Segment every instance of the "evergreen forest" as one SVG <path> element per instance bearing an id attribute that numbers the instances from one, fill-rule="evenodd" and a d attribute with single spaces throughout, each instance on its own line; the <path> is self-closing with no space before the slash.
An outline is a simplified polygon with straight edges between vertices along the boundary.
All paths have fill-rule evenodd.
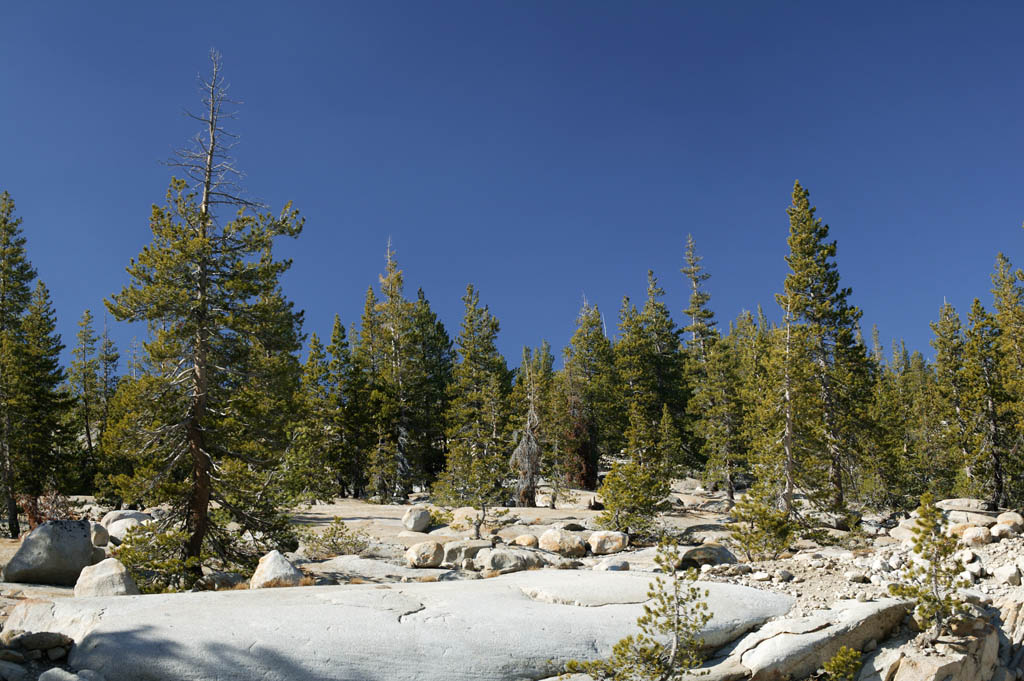
<path id="1" fill-rule="evenodd" d="M 467 284 L 461 325 L 446 329 L 423 290 L 408 291 L 396 251 L 389 245 L 378 282 L 368 282 L 361 318 L 335 319 L 329 339 L 308 334 L 280 279 L 293 263 L 274 250 L 282 240 L 301 238 L 304 218 L 291 204 L 272 209 L 246 197 L 230 152 L 233 141 L 219 59 L 215 56 L 196 121 L 198 135 L 172 160 L 169 187 L 149 214 L 150 242 L 127 266 L 124 286 L 107 297 L 104 310 L 83 310 L 75 340 L 60 339 L 48 290 L 26 254 L 33 227 L 19 219 L 13 196 L 0 192 L 0 484 L 10 537 L 55 514 L 68 495 L 90 495 L 121 508 L 164 507 L 156 550 L 181 559 L 195 574 L 205 561 L 251 565 L 268 550 L 296 546 L 289 511 L 301 504 L 344 496 L 403 503 L 412 492 L 427 492 L 439 506 L 478 508 L 481 519 L 498 507 L 552 504 L 575 489 L 599 490 L 605 526 L 641 535 L 651 527 L 674 479 L 692 476 L 740 501 L 737 516 L 763 528 L 800 527 L 825 514 L 853 522 L 860 511 L 914 509 L 922 494 L 984 498 L 1002 507 L 1024 505 L 1024 272 L 996 253 L 990 282 L 974 282 L 979 295 L 967 311 L 946 304 L 935 311 L 930 348 L 882 347 L 877 330 L 865 329 L 838 267 L 838 247 L 805 186 L 796 181 L 778 235 L 788 234 L 787 274 L 774 293 L 776 308 L 751 310 L 725 320 L 714 312 L 714 281 L 693 238 L 679 235 L 680 272 L 647 276 L 646 295 L 609 312 L 584 302 L 568 345 L 559 349 L 542 340 L 510 359 L 497 350 L 501 324 L 487 306 L 487 292 Z M 135 347 L 116 348 L 102 319 L 145 325 L 146 339 Z M 690 298 L 685 310 L 668 309 L 664 287 L 684 287 Z M 60 363 L 66 341 L 71 363 Z"/>

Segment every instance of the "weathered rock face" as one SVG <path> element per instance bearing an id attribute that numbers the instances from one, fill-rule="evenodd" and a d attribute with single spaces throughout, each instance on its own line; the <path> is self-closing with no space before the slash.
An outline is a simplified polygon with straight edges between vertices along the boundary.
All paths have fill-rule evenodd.
<path id="1" fill-rule="evenodd" d="M 435 568 L 441 565 L 442 560 L 444 556 L 444 549 L 441 544 L 435 541 L 426 541 L 414 545 L 407 550 L 405 554 L 406 561 L 409 567 L 418 568 Z"/>
<path id="2" fill-rule="evenodd" d="M 74 593 L 75 597 L 90 597 L 136 595 L 140 593 L 136 584 L 122 563 L 114 558 L 108 558 L 94 565 L 84 568 L 76 584 Z"/>
<path id="3" fill-rule="evenodd" d="M 831 610 L 805 617 L 775 620 L 746 636 L 735 645 L 724 659 L 720 659 L 711 669 L 711 678 L 728 678 L 733 673 L 738 674 L 737 678 L 748 678 L 754 681 L 779 681 L 792 678 L 805 678 L 834 656 L 843 645 L 860 650 L 871 640 L 882 640 L 897 627 L 910 608 L 909 603 L 894 599 L 885 599 L 877 602 L 843 601 Z"/>
<path id="4" fill-rule="evenodd" d="M 926 655 L 909 647 L 904 648 L 905 655 L 893 663 L 886 676 L 879 677 L 887 681 L 959 681 L 986 681 L 991 680 L 998 665 L 999 637 L 997 629 L 989 625 L 976 636 L 970 636 L 960 640 L 955 646 L 940 642 L 935 646 L 936 650 L 932 654 Z"/>
<path id="5" fill-rule="evenodd" d="M 447 566 L 461 567 L 464 560 L 474 558 L 479 551 L 492 547 L 492 543 L 487 540 L 461 540 L 444 544 L 444 553 L 443 564 Z"/>
<path id="6" fill-rule="evenodd" d="M 278 551 L 274 550 L 265 555 L 260 559 L 257 567 L 250 581 L 250 588 L 255 589 L 280 586 L 296 586 L 304 575 L 297 569 Z"/>
<path id="7" fill-rule="evenodd" d="M 572 532 L 560 529 L 549 529 L 542 534 L 539 539 L 539 547 L 544 550 L 556 553 L 568 557 L 578 557 L 585 556 L 587 552 L 587 543 L 578 535 Z"/>
<path id="8" fill-rule="evenodd" d="M 605 555 L 622 551 L 628 546 L 629 538 L 627 534 L 622 532 L 604 531 L 593 532 L 588 538 L 587 542 L 593 555 Z"/>
<path id="9" fill-rule="evenodd" d="M 454 576 L 453 570 L 426 568 L 411 568 L 404 565 L 396 565 L 383 560 L 364 558 L 353 555 L 346 555 L 323 561 L 303 563 L 303 570 L 308 574 L 343 582 L 354 579 L 371 582 L 393 582 L 405 579 L 416 580 L 427 578 L 448 579 Z"/>
<path id="10" fill-rule="evenodd" d="M 983 527 L 990 527 L 996 524 L 997 520 L 995 516 L 987 514 L 965 511 L 954 510 L 945 513 L 946 521 L 952 525 L 969 525 Z"/>
<path id="11" fill-rule="evenodd" d="M 484 549 L 477 554 L 474 560 L 474 565 L 477 570 L 505 574 L 533 568 L 541 568 L 547 564 L 540 553 L 523 548 L 503 547 L 496 547 L 488 549 Z"/>
<path id="12" fill-rule="evenodd" d="M 74 586 L 82 569 L 90 565 L 93 557 L 93 546 L 89 521 L 60 520 L 47 522 L 39 526 L 24 538 L 16 554 L 3 570 L 4 581 Z"/>
<path id="13" fill-rule="evenodd" d="M 77 641 L 68 660 L 71 667 L 95 669 L 111 681 L 175 680 L 290 681 L 297 679 L 383 681 L 406 678 L 421 681 L 508 681 L 556 675 L 566 660 L 606 657 L 617 640 L 634 631 L 651 576 L 627 573 L 548 571 L 523 572 L 490 579 L 456 583 L 371 585 L 194 593 L 100 599 L 65 599 L 54 603 L 28 600 L 14 608 L 6 627 L 65 633 Z M 714 617 L 702 633 L 709 647 L 719 647 L 770 618 L 786 613 L 793 604 L 791 597 L 733 585 L 702 583 L 711 592 L 708 601 Z"/>
<path id="14" fill-rule="evenodd" d="M 429 510 L 421 506 L 417 506 L 408 509 L 404 514 L 401 521 L 403 526 L 408 530 L 414 532 L 425 532 L 430 525 L 431 519 Z"/>
<path id="15" fill-rule="evenodd" d="M 996 519 L 997 523 L 1007 525 L 1015 532 L 1019 533 L 1024 530 L 1024 516 L 1017 512 L 1011 511 L 1010 511 L 999 514 Z"/>
<path id="16" fill-rule="evenodd" d="M 938 501 L 934 504 L 941 510 L 948 511 L 956 510 L 974 512 L 988 512 L 994 510 L 991 502 L 984 500 L 969 498 L 953 498 Z"/>

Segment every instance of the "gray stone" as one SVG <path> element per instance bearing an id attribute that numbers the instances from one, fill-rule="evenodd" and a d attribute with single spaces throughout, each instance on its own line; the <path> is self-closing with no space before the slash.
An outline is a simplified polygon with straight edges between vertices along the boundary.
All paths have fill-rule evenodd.
<path id="1" fill-rule="evenodd" d="M 95 565 L 107 558 L 107 553 L 105 547 L 94 546 L 92 550 L 92 555 L 90 564 Z"/>
<path id="2" fill-rule="evenodd" d="M 110 523 L 106 528 L 108 532 L 110 542 L 119 545 L 123 542 L 125 537 L 132 528 L 141 526 L 143 523 L 135 517 L 129 517 L 116 520 Z"/>
<path id="3" fill-rule="evenodd" d="M 628 546 L 629 540 L 628 536 L 625 532 L 602 531 L 593 532 L 588 538 L 587 542 L 593 555 L 605 555 L 623 551 Z"/>
<path id="4" fill-rule="evenodd" d="M 570 531 L 552 528 L 546 531 L 539 537 L 539 548 L 568 557 L 578 557 L 585 556 L 587 552 L 587 544 L 581 536 Z"/>
<path id="5" fill-rule="evenodd" d="M 532 534 L 525 534 L 514 537 L 513 544 L 523 547 L 531 548 L 535 548 L 539 546 L 539 542 L 537 536 Z"/>
<path id="6" fill-rule="evenodd" d="M 687 569 L 707 565 L 734 564 L 738 562 L 735 556 L 722 544 L 710 543 L 684 550 L 680 556 L 679 568 Z"/>
<path id="7" fill-rule="evenodd" d="M 100 522 L 100 524 L 109 529 L 111 523 L 121 520 L 131 518 L 141 522 L 149 521 L 154 518 L 150 515 L 141 511 L 127 510 L 117 510 L 111 511 L 104 515 Z"/>
<path id="8" fill-rule="evenodd" d="M 1021 583 L 1021 574 L 1016 565 L 1012 564 L 1008 564 L 995 568 L 993 575 L 999 583 L 1018 587 Z"/>
<path id="9" fill-rule="evenodd" d="M 478 570 L 506 574 L 523 570 L 541 568 L 546 566 L 547 562 L 539 552 L 523 548 L 501 547 L 499 548 L 484 549 L 477 554 L 474 560 L 474 567 Z"/>
<path id="10" fill-rule="evenodd" d="M 424 532 L 429 528 L 431 521 L 430 511 L 425 507 L 419 506 L 415 506 L 408 509 L 404 514 L 401 521 L 403 526 L 408 530 L 414 532 Z"/>
<path id="11" fill-rule="evenodd" d="M 477 553 L 485 548 L 492 548 L 492 543 L 487 540 L 460 540 L 444 544 L 444 553 L 443 564 L 447 566 L 459 567 L 465 559 L 473 559 Z"/>
<path id="12" fill-rule="evenodd" d="M 108 558 L 96 564 L 83 569 L 75 586 L 74 597 L 119 596 L 140 594 L 138 587 L 122 563 L 115 558 Z"/>
<path id="13" fill-rule="evenodd" d="M 978 527 L 970 527 L 965 530 L 962 535 L 960 541 L 967 546 L 982 546 L 991 543 L 992 537 L 987 527 Z"/>
<path id="14" fill-rule="evenodd" d="M 1024 516 L 1017 512 L 1013 511 L 1008 511 L 998 515 L 996 519 L 998 523 L 1008 525 L 1016 532 L 1024 531 Z"/>
<path id="15" fill-rule="evenodd" d="M 107 545 L 109 541 L 109 534 L 106 527 L 99 523 L 90 522 L 91 540 L 94 546 L 103 547 Z"/>
<path id="16" fill-rule="evenodd" d="M 257 567 L 250 581 L 250 589 L 256 589 L 284 586 L 296 586 L 303 577 L 303 573 L 296 568 L 278 551 L 274 550 L 265 555 L 260 559 Z"/>
<path id="17" fill-rule="evenodd" d="M 345 555 L 322 561 L 302 563 L 303 570 L 308 574 L 342 582 L 357 580 L 369 582 L 394 582 L 404 580 L 414 581 L 428 578 L 447 579 L 454 577 L 455 573 L 450 569 L 424 568 L 413 568 L 405 566 L 404 559 L 400 565 L 378 559 L 364 558 L 354 555 Z"/>
<path id="18" fill-rule="evenodd" d="M 627 571 L 631 568 L 629 562 L 622 558 L 613 556 L 609 556 L 593 567 L 594 570 L 603 571 Z"/>
<path id="19" fill-rule="evenodd" d="M 988 512 L 994 510 L 991 502 L 983 500 L 970 498 L 952 498 L 939 501 L 935 503 L 936 507 L 945 511 L 957 510 L 973 512 Z"/>
<path id="20" fill-rule="evenodd" d="M 93 548 L 90 532 L 89 521 L 60 520 L 47 522 L 39 526 L 24 538 L 20 547 L 3 571 L 4 581 L 74 586 L 82 569 L 92 564 Z"/>
<path id="21" fill-rule="evenodd" d="M 999 522 L 993 525 L 988 529 L 992 538 L 997 541 L 1003 539 L 1016 537 L 1018 533 L 1011 525 Z"/>
<path id="22" fill-rule="evenodd" d="M 426 541 L 415 544 L 406 551 L 405 555 L 405 559 L 408 566 L 414 568 L 435 568 L 441 565 L 444 555 L 444 549 L 442 545 L 435 541 Z"/>
<path id="23" fill-rule="evenodd" d="M 991 515 L 967 511 L 952 510 L 945 513 L 946 520 L 949 525 L 970 525 L 982 527 L 990 527 L 997 523 L 996 517 Z"/>
<path id="24" fill-rule="evenodd" d="M 39 681 L 82 681 L 82 677 L 77 674 L 65 670 L 58 667 L 44 671 L 39 677 Z"/>
<path id="25" fill-rule="evenodd" d="M 99 671 L 110 681 L 228 679 L 234 681 L 353 680 L 416 679 L 420 681 L 507 681 L 546 678 L 571 659 L 590 660 L 608 656 L 614 643 L 634 631 L 646 599 L 651 575 L 607 572 L 538 570 L 461 583 L 366 585 L 154 595 L 140 598 L 66 599 L 56 602 L 24 601 L 12 610 L 7 627 L 66 632 L 78 642 L 70 652 L 69 665 Z M 701 633 L 708 649 L 717 648 L 791 609 L 793 598 L 730 584 L 697 583 L 710 592 L 707 601 L 713 618 Z"/>
<path id="26" fill-rule="evenodd" d="M 12 662 L 0 661 L 0 678 L 4 681 L 21 681 L 27 678 L 28 673 L 25 668 Z"/>

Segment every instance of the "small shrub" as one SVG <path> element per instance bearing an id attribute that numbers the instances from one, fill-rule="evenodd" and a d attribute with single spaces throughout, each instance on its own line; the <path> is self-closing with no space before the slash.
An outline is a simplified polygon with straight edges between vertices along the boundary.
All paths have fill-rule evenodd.
<path id="1" fill-rule="evenodd" d="M 830 660 L 825 663 L 824 669 L 828 676 L 828 681 L 853 681 L 862 664 L 861 660 L 862 654 L 858 651 L 843 645 Z"/>
<path id="2" fill-rule="evenodd" d="M 652 465 L 647 466 L 631 461 L 622 463 L 615 463 L 605 478 L 598 492 L 604 504 L 605 510 L 598 516 L 597 521 L 600 526 L 606 529 L 626 532 L 633 536 L 651 535 L 656 530 L 656 516 L 662 501 L 670 491 L 668 479 L 661 468 Z"/>
<path id="3" fill-rule="evenodd" d="M 571 661 L 566 666 L 566 672 L 587 674 L 599 681 L 661 681 L 684 678 L 685 673 L 701 665 L 704 640 L 698 635 L 711 618 L 706 601 L 708 592 L 694 585 L 698 573 L 692 569 L 681 576 L 674 567 L 678 558 L 678 545 L 672 540 L 662 539 L 655 560 L 665 577 L 657 576 L 647 592 L 651 603 L 644 605 L 644 611 L 637 621 L 640 632 L 616 642 L 610 659 L 589 662 Z"/>
<path id="4" fill-rule="evenodd" d="M 752 494 L 748 495 L 737 502 L 732 511 L 735 522 L 727 526 L 734 540 L 745 554 L 748 561 L 763 560 L 773 560 L 786 550 L 793 539 L 794 526 L 784 511 L 774 509 L 762 499 Z"/>
<path id="5" fill-rule="evenodd" d="M 183 530 L 158 531 L 152 525 L 144 524 L 130 528 L 120 546 L 111 552 L 125 567 L 142 593 L 162 593 L 186 590 L 192 587 L 198 578 L 197 568 L 201 562 L 195 558 L 184 558 L 184 548 L 189 535 Z"/>
<path id="6" fill-rule="evenodd" d="M 922 496 L 917 518 L 913 531 L 913 551 L 922 560 L 912 561 L 907 570 L 904 583 L 890 585 L 890 592 L 897 596 L 913 599 L 916 605 L 916 614 L 925 627 L 931 626 L 932 643 L 945 632 L 951 620 L 965 611 L 967 606 L 957 593 L 958 588 L 967 586 L 966 582 L 960 578 L 961 566 L 954 556 L 958 548 L 958 538 L 947 536 L 943 517 L 929 492 Z"/>
<path id="7" fill-rule="evenodd" d="M 449 526 L 453 521 L 453 513 L 449 510 L 438 507 L 431 507 L 429 510 L 431 526 Z"/>
<path id="8" fill-rule="evenodd" d="M 361 531 L 353 531 L 338 517 L 334 517 L 329 525 L 321 533 L 311 529 L 300 530 L 301 540 L 305 554 L 309 559 L 320 560 L 342 555 L 357 554 L 369 547 L 369 537 Z"/>

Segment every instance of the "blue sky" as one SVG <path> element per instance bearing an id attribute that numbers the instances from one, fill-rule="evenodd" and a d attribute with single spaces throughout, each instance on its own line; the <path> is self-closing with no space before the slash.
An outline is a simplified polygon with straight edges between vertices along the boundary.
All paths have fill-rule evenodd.
<path id="1" fill-rule="evenodd" d="M 1018 3 L 622 2 L 443 2 L 231 3 L 10 3 L 4 9 L 0 65 L 0 188 L 10 191 L 23 218 L 31 259 L 52 291 L 66 344 L 72 344 L 78 316 L 127 283 L 124 267 L 148 241 L 149 205 L 162 201 L 172 171 L 159 163 L 196 131 L 180 112 L 197 104 L 195 76 L 206 69 L 209 48 L 221 50 L 233 94 L 242 100 L 237 154 L 250 193 L 276 209 L 291 199 L 307 220 L 304 235 L 279 249 L 296 263 L 285 281 L 286 292 L 307 315 L 306 330 L 327 333 L 335 312 L 348 324 L 358 318 L 367 286 L 376 281 L 390 236 L 412 296 L 422 286 L 454 337 L 458 329 L 465 285 L 473 281 L 502 324 L 500 347 L 514 365 L 523 346 L 547 338 L 558 351 L 568 340 L 583 296 L 600 305 L 612 330 L 622 295 L 643 298 L 647 268 L 656 270 L 678 322 L 688 295 L 679 271 L 686 234 L 693 233 L 709 273 L 713 309 L 723 322 L 760 303 L 775 317 L 774 297 L 785 277 L 787 207 L 794 179 L 800 178 L 838 242 L 842 280 L 886 342 L 898 336 L 930 355 L 928 326 L 945 297 L 965 314 L 975 295 L 990 303 L 988 277 L 998 250 L 1024 266 L 1024 70 L 1024 7 Z M 138 330 L 116 326 L 112 330 L 123 349 Z"/>

